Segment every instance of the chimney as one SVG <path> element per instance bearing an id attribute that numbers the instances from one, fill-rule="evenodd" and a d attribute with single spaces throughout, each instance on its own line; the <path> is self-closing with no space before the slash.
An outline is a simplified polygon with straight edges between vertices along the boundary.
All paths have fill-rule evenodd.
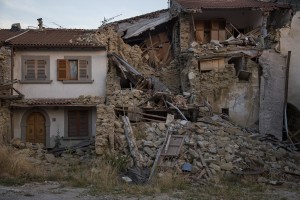
<path id="1" fill-rule="evenodd" d="M 43 30 L 43 22 L 42 18 L 38 18 L 37 20 L 38 22 L 39 30 Z"/>
<path id="2" fill-rule="evenodd" d="M 20 31 L 21 30 L 21 26 L 20 23 L 15 23 L 11 25 L 11 27 L 10 31 L 15 32 Z"/>

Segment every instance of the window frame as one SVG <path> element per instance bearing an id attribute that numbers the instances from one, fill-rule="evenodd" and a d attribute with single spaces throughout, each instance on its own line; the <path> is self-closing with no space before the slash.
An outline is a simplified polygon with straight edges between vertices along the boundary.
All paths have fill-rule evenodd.
<path id="1" fill-rule="evenodd" d="M 78 108 L 73 107 L 71 108 L 65 108 L 64 114 L 65 113 L 64 117 L 65 121 L 64 134 L 64 139 L 83 139 L 87 139 L 91 137 L 92 137 L 92 109 L 87 107 L 76 107 Z M 79 111 L 77 112 L 83 111 L 87 111 L 88 113 L 88 123 L 87 128 L 88 134 L 84 136 L 70 136 L 69 133 L 69 111 Z"/>
<path id="2" fill-rule="evenodd" d="M 70 84 L 75 83 L 73 84 L 80 83 L 92 83 L 95 81 L 93 80 L 92 79 L 92 61 L 91 56 L 64 56 L 64 58 L 62 59 L 57 59 L 57 79 L 58 81 L 62 81 L 63 84 Z M 70 61 L 77 61 L 77 79 L 71 79 L 70 68 Z M 86 67 L 86 72 L 87 78 L 81 78 L 80 75 L 80 67 L 82 66 L 80 63 L 80 61 L 85 61 L 87 62 Z M 60 71 L 63 71 L 63 68 L 60 68 L 59 63 L 59 62 L 63 60 L 65 61 L 65 71 L 66 75 L 64 78 L 60 77 Z"/>
<path id="3" fill-rule="evenodd" d="M 50 80 L 50 56 L 43 55 L 39 56 L 37 56 L 25 55 L 21 57 L 21 79 L 19 82 L 23 84 L 48 84 L 52 82 L 52 80 Z M 46 62 L 45 67 L 45 73 L 46 77 L 43 81 L 43 79 L 38 79 L 38 77 L 34 77 L 36 78 L 30 80 L 26 79 L 27 71 L 27 63 L 25 63 L 29 60 L 34 60 L 35 62 L 35 75 L 37 76 L 38 64 L 38 60 L 43 60 Z"/>

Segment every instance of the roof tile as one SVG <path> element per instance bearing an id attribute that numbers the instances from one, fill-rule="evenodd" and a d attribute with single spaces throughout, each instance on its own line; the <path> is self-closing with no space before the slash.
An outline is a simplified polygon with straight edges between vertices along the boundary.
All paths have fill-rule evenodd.
<path id="1" fill-rule="evenodd" d="M 85 34 L 90 34 L 96 31 L 92 30 L 70 29 L 50 29 L 38 30 L 34 29 L 22 30 L 17 32 L 13 32 L 7 29 L 2 29 L 0 32 L 0 42 L 5 42 L 11 44 L 16 47 L 71 47 L 69 48 L 76 47 L 102 47 L 104 46 L 93 44 L 95 45 L 80 42 L 76 42 L 76 39 Z"/>

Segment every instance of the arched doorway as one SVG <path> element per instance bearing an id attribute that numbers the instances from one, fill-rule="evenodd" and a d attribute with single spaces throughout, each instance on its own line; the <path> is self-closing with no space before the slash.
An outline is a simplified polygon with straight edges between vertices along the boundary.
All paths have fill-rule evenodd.
<path id="1" fill-rule="evenodd" d="M 38 112 L 33 112 L 29 115 L 28 116 L 26 122 L 26 142 L 35 143 L 41 143 L 45 145 L 46 145 L 46 121 L 42 113 Z"/>

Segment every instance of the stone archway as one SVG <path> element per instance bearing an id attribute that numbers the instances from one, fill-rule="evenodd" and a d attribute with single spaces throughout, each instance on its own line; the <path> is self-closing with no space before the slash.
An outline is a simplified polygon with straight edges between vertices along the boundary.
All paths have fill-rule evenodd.
<path id="1" fill-rule="evenodd" d="M 21 138 L 23 142 L 29 141 L 30 142 L 39 142 L 44 141 L 45 146 L 48 148 L 50 147 L 50 119 L 48 113 L 44 110 L 40 108 L 32 108 L 30 109 L 29 109 L 23 114 L 21 122 Z M 36 135 L 36 139 L 35 136 L 34 132 L 35 128 L 37 132 L 41 132 L 39 134 L 37 133 Z M 42 136 L 42 132 L 44 132 L 44 137 L 46 138 L 41 138 Z M 30 135 L 26 135 L 30 133 L 32 134 Z"/>

